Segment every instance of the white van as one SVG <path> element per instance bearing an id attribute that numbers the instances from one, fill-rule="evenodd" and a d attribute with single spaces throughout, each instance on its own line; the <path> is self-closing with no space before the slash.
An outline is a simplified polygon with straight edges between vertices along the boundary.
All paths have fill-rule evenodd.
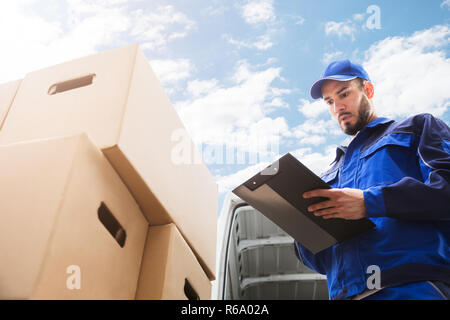
<path id="1" fill-rule="evenodd" d="M 328 300 L 328 294 L 326 277 L 308 268 L 296 257 L 292 238 L 258 211 L 230 192 L 226 196 L 220 215 L 218 223 L 217 255 L 216 272 L 217 277 L 212 286 L 212 299 L 227 300 L 299 300 Z"/>

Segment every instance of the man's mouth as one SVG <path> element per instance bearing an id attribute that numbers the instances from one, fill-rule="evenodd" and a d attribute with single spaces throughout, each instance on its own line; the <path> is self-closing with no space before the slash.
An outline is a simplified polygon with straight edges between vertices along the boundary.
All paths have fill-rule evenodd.
<path id="1" fill-rule="evenodd" d="M 339 121 L 341 122 L 344 122 L 348 120 L 353 115 L 350 113 L 343 113 L 345 114 L 341 114 L 339 117 Z"/>

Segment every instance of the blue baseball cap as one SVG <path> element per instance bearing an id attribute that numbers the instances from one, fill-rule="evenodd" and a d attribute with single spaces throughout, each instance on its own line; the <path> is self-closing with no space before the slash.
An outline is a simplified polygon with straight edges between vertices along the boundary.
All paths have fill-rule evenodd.
<path id="1" fill-rule="evenodd" d="M 310 96 L 314 99 L 322 98 L 321 88 L 324 82 L 328 80 L 346 81 L 358 78 L 361 78 L 370 81 L 370 79 L 367 73 L 361 65 L 353 63 L 349 60 L 338 60 L 330 63 L 327 67 L 321 78 L 314 82 L 310 90 Z"/>

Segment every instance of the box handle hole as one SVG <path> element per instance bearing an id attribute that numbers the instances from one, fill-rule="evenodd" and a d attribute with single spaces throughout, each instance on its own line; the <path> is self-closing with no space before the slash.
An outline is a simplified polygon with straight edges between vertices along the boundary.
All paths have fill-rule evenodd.
<path id="1" fill-rule="evenodd" d="M 87 86 L 92 84 L 93 80 L 96 75 L 94 74 L 90 74 L 85 76 L 74 79 L 69 80 L 54 84 L 49 88 L 48 93 L 49 95 L 53 95 L 59 93 Z"/>
<path id="2" fill-rule="evenodd" d="M 120 247 L 124 247 L 126 239 L 126 232 L 125 230 L 114 216 L 106 205 L 102 201 L 98 211 L 98 217 L 101 222 L 104 226 L 109 232 L 120 246 Z"/>
<path id="3" fill-rule="evenodd" d="M 185 279 L 184 291 L 185 295 L 188 299 L 189 300 L 200 300 L 200 298 L 196 291 L 195 290 L 187 279 Z"/>

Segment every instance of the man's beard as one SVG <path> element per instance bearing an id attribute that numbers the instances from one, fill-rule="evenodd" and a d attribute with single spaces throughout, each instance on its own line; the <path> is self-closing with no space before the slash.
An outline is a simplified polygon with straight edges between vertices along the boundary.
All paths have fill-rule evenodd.
<path id="1" fill-rule="evenodd" d="M 363 96 L 362 99 L 358 113 L 358 118 L 355 124 L 352 126 L 341 128 L 345 134 L 353 136 L 357 134 L 360 130 L 368 124 L 372 113 L 370 103 L 367 97 Z"/>

